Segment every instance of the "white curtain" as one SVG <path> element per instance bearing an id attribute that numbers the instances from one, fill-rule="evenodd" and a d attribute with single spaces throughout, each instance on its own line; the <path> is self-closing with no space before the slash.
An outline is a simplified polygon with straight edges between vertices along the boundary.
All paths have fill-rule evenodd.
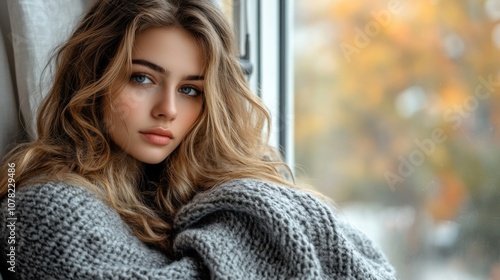
<path id="1" fill-rule="evenodd" d="M 66 39 L 83 13 L 86 0 L 7 0 L 11 29 L 10 37 L 13 48 L 17 89 L 17 96 L 20 111 L 26 127 L 26 131 L 32 139 L 36 136 L 35 124 L 36 112 L 43 97 L 47 92 L 51 82 L 50 71 L 41 79 L 42 71 L 47 64 L 54 48 Z"/>

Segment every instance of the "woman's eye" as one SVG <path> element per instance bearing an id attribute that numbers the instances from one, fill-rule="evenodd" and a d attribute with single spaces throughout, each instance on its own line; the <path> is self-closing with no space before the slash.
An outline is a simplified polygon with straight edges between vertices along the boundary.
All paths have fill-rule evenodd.
<path id="1" fill-rule="evenodd" d="M 152 80 L 145 75 L 141 74 L 133 74 L 131 77 L 131 81 L 138 84 L 151 84 L 153 83 Z"/>
<path id="2" fill-rule="evenodd" d="M 179 92 L 180 92 L 187 95 L 192 96 L 197 96 L 202 92 L 196 88 L 195 88 L 191 86 L 186 86 L 184 87 L 179 88 Z"/>

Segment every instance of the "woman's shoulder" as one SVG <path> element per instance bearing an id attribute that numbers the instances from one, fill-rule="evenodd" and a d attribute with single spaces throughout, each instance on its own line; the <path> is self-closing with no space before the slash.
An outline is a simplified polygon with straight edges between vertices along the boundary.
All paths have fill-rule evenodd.
<path id="1" fill-rule="evenodd" d="M 16 191 L 15 195 L 2 201 L 0 220 L 4 225 L 9 220 L 13 228 L 0 227 L 0 238 L 4 239 L 11 235 L 15 235 L 16 271 L 22 279 L 39 279 L 43 278 L 58 279 L 78 278 L 87 279 L 109 279 L 113 278 L 130 279 L 141 275 L 145 277 L 164 273 L 169 276 L 169 270 L 157 271 L 171 260 L 153 248 L 150 248 L 136 237 L 118 213 L 90 190 L 80 186 L 63 183 L 49 182 L 24 186 Z M 4 244 L 0 249 L 3 252 L 7 251 L 10 245 Z"/>
<path id="2" fill-rule="evenodd" d="M 259 263 L 263 256 L 270 257 L 263 263 L 276 264 L 276 260 L 287 267 L 272 265 L 261 271 L 273 270 L 289 273 L 290 278 L 317 279 L 324 274 L 325 278 L 346 279 L 393 279 L 393 270 L 381 252 L 362 234 L 340 220 L 331 206 L 308 192 L 264 181 L 249 179 L 240 179 L 225 183 L 198 194 L 184 207 L 178 212 L 175 225 L 179 233 L 176 240 L 177 247 L 187 252 L 193 248 L 202 254 L 216 252 L 213 258 L 242 259 L 241 264 Z M 234 256 L 238 252 L 246 252 L 249 254 Z M 283 262 L 283 257 L 290 258 Z M 238 271 L 237 266 L 232 269 Z"/>
<path id="3" fill-rule="evenodd" d="M 11 198 L 11 201 L 15 202 L 16 206 L 28 206 L 41 205 L 35 209 L 38 209 L 41 207 L 48 206 L 75 207 L 81 206 L 88 203 L 101 204 L 101 202 L 94 193 L 84 187 L 62 182 L 47 182 L 43 183 L 38 183 L 24 186 L 19 188 L 3 199 Z"/>
<path id="4" fill-rule="evenodd" d="M 229 202 L 230 201 L 247 201 L 250 203 L 258 201 L 266 201 L 271 204 L 278 203 L 295 201 L 297 202 L 305 200 L 317 200 L 317 198 L 303 190 L 297 189 L 271 182 L 254 179 L 235 179 L 214 187 L 209 190 L 198 194 L 195 199 L 200 200 L 220 200 Z"/>
<path id="5" fill-rule="evenodd" d="M 47 181 L 48 182 L 28 184 L 20 188 L 17 188 L 15 194 L 18 199 L 26 199 L 30 198 L 34 199 L 43 200 L 50 198 L 50 200 L 58 199 L 75 196 L 92 197 L 94 196 L 91 191 L 81 186 L 76 185 L 63 182 L 59 182 Z"/>
<path id="6" fill-rule="evenodd" d="M 103 216 L 119 218 L 119 215 L 108 206 L 91 191 L 81 186 L 74 185 L 61 182 L 46 182 L 23 186 L 8 194 L 1 201 L 1 205 L 4 219 L 10 216 L 22 217 L 23 221 L 39 223 L 42 220 L 68 220 L 70 217 L 79 220 L 85 217 L 98 217 Z"/>
<path id="7" fill-rule="evenodd" d="M 314 220 L 329 219 L 333 216 L 332 208 L 318 198 L 305 191 L 265 181 L 253 179 L 236 179 L 214 187 L 212 189 L 198 193 L 191 201 L 180 210 L 177 217 L 179 224 L 190 221 L 195 221 L 216 212 L 223 212 L 232 211 L 242 215 L 248 215 L 265 220 L 272 220 L 276 218 L 298 221 L 306 219 Z"/>

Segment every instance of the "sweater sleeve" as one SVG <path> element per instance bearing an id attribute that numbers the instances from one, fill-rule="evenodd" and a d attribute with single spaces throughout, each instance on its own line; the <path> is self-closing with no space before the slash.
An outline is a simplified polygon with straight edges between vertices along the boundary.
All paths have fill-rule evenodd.
<path id="1" fill-rule="evenodd" d="M 324 203 L 304 192 L 253 180 L 236 180 L 199 194 L 179 212 L 176 223 L 179 232 L 174 241 L 174 249 L 181 255 L 197 255 L 208 267 L 213 278 L 220 279 L 395 279 L 393 269 L 379 250 L 363 235 L 337 220 L 331 209 Z"/>
<path id="2" fill-rule="evenodd" d="M 18 190 L 12 200 L 4 199 L 1 204 L 0 231 L 2 242 L 2 255 L 8 259 L 1 264 L 3 273 L 9 272 L 7 279 L 179 279 L 199 279 L 204 268 L 194 259 L 187 257 L 177 261 L 172 261 L 159 252 L 148 247 L 135 236 L 130 229 L 121 219 L 118 214 L 88 191 L 81 188 L 60 184 L 47 184 L 24 187 Z"/>

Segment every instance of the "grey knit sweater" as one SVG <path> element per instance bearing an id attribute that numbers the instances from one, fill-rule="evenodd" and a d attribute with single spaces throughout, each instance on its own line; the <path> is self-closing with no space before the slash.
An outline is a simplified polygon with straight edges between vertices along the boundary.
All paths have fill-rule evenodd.
<path id="1" fill-rule="evenodd" d="M 6 200 L 2 201 L 0 216 L 3 259 L 11 252 L 8 236 L 15 233 L 15 274 L 18 279 L 350 279 L 394 279 L 394 271 L 384 257 L 365 236 L 339 220 L 332 209 L 307 193 L 255 180 L 235 180 L 205 192 L 197 194 L 191 202 L 181 209 L 175 221 L 176 234 L 174 240 L 175 257 L 168 257 L 157 251 L 148 247 L 136 237 L 116 212 L 84 188 L 60 184 L 35 185 L 19 189 L 15 196 L 15 228 L 6 226 L 11 221 Z M 6 258 L 1 265 L 11 267 Z"/>

